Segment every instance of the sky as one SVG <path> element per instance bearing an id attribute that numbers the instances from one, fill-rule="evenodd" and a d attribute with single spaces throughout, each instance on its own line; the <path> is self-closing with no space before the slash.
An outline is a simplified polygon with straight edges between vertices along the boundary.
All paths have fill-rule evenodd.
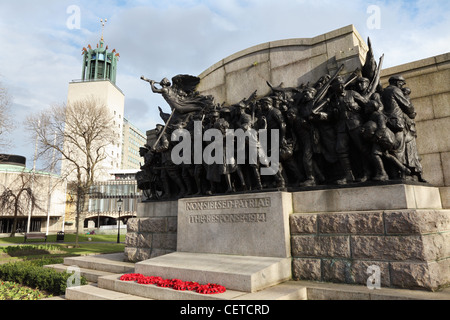
<path id="1" fill-rule="evenodd" d="M 156 123 L 160 123 L 158 105 L 165 111 L 171 111 L 160 95 L 151 93 L 149 85 L 139 79 L 141 75 L 158 81 L 165 77 L 170 78 L 178 74 L 198 75 L 214 64 L 234 53 L 259 44 L 284 39 L 314 37 L 348 25 L 353 24 L 364 39 L 371 38 L 376 58 L 385 53 L 384 66 L 386 68 L 450 52 L 450 0 L 402 0 L 396 1 L 382 0 L 200 0 L 101 0 L 97 1 L 53 0 L 0 0 L 0 85 L 6 89 L 11 97 L 10 111 L 16 128 L 2 138 L 10 141 L 9 146 L 1 148 L 0 153 L 17 154 L 27 157 L 27 167 L 32 167 L 34 155 L 34 139 L 24 128 L 24 121 L 27 115 L 46 109 L 53 104 L 66 104 L 69 82 L 81 78 L 82 62 L 81 50 L 89 44 L 94 47 L 99 42 L 102 31 L 100 19 L 108 19 L 104 31 L 104 40 L 110 49 L 115 48 L 120 55 L 116 85 L 125 93 L 125 117 L 143 131 L 153 129 Z"/>

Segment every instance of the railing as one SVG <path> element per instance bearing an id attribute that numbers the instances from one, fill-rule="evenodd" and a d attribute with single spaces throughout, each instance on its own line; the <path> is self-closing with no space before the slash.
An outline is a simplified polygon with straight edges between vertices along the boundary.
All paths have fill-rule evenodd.
<path id="1" fill-rule="evenodd" d="M 108 81 L 117 89 L 123 94 L 122 90 L 114 83 L 109 79 L 107 78 L 104 78 L 100 79 L 85 79 L 87 80 L 80 79 L 72 80 L 71 83 L 78 83 L 91 82 L 95 82 Z"/>
<path id="2" fill-rule="evenodd" d="M 99 217 L 97 216 L 104 217 L 111 217 L 109 218 L 118 217 L 119 215 L 119 211 L 103 211 L 103 212 L 96 213 L 98 212 L 89 212 L 84 214 L 83 218 L 87 219 L 92 218 Z M 126 217 L 131 216 L 135 217 L 136 215 L 136 211 L 121 211 L 120 214 L 121 217 Z"/>

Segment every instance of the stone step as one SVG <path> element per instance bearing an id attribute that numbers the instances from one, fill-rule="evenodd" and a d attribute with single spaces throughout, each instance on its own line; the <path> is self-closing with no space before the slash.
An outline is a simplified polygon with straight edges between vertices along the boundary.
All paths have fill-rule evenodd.
<path id="1" fill-rule="evenodd" d="M 184 262 L 178 260 L 182 256 L 172 257 L 168 260 L 178 261 L 185 269 L 181 268 L 179 277 L 164 276 L 164 278 L 179 278 L 186 281 L 197 281 L 202 284 L 207 282 L 222 284 L 228 289 L 225 293 L 209 295 L 198 294 L 194 292 L 178 291 L 168 288 L 161 288 L 154 285 L 141 285 L 134 282 L 119 281 L 121 274 L 137 272 L 131 266 L 135 264 L 121 261 L 122 254 L 119 255 L 104 255 L 84 257 L 79 257 L 75 260 L 69 258 L 70 265 L 77 265 L 82 273 L 89 273 L 96 277 L 98 282 L 87 286 L 68 288 L 64 297 L 48 298 L 54 300 L 139 300 L 143 299 L 158 300 L 400 300 L 450 300 L 450 288 L 438 292 L 385 288 L 370 290 L 366 286 L 326 283 L 310 281 L 287 281 L 277 284 L 268 286 L 262 290 L 257 290 L 253 292 L 232 289 L 223 284 L 222 281 L 201 281 L 197 279 L 186 279 L 186 275 L 199 274 L 200 270 L 194 270 L 191 264 L 195 263 L 216 277 L 212 271 L 212 267 L 218 267 L 205 257 L 197 256 L 197 260 L 193 262 L 188 260 Z M 254 274 L 255 263 L 250 263 L 253 257 L 243 257 L 248 263 L 245 268 L 243 262 L 238 259 L 231 263 L 235 256 L 231 256 L 223 268 L 218 268 L 225 272 L 221 275 L 222 279 L 235 276 L 232 271 L 236 272 L 235 268 L 239 266 L 241 275 L 245 269 L 248 274 Z M 126 267 L 127 271 L 118 273 L 112 273 L 100 270 L 81 268 L 81 264 L 89 262 L 91 266 L 105 268 L 104 264 L 111 264 L 108 270 L 115 269 L 119 266 Z M 55 265 L 49 266 L 62 271 L 66 269 L 69 265 Z M 148 261 L 159 260 L 158 267 L 164 268 L 163 263 L 168 261 L 155 258 Z"/>
<path id="2" fill-rule="evenodd" d="M 308 300 L 450 300 L 450 288 L 447 288 L 441 291 L 435 292 L 428 291 L 388 288 L 370 289 L 366 286 L 360 285 L 341 284 L 335 283 L 328 283 L 309 281 L 293 281 L 296 285 L 305 287 L 307 291 L 307 296 Z"/>
<path id="3" fill-rule="evenodd" d="M 245 293 L 227 289 L 225 293 L 209 295 L 199 294 L 195 292 L 187 291 L 178 291 L 171 288 L 164 288 L 153 285 L 148 285 L 138 284 L 137 282 L 123 281 L 119 279 L 121 275 L 113 275 L 99 278 L 98 286 L 101 288 L 123 293 L 140 296 L 146 298 L 157 300 L 230 300 Z"/>
<path id="4" fill-rule="evenodd" d="M 97 287 L 96 285 L 91 284 L 77 287 L 71 287 L 66 289 L 65 299 L 68 300 L 151 300 L 142 297 L 114 291 L 109 290 Z"/>
<path id="5" fill-rule="evenodd" d="M 225 286 L 227 289 L 245 292 L 253 292 L 260 291 L 266 288 L 283 282 L 291 278 L 291 258 L 260 257 L 197 253 L 175 252 L 173 253 L 136 263 L 134 272 L 148 276 L 159 276 L 166 279 L 181 279 L 184 281 L 195 281 L 199 283 L 215 283 Z"/>
<path id="6" fill-rule="evenodd" d="M 112 300 L 140 300 L 144 299 L 153 300 L 242 300 L 254 301 L 273 300 L 450 300 L 450 288 L 438 292 L 385 288 L 371 290 L 364 286 L 314 282 L 310 281 L 289 281 L 252 293 L 229 290 L 221 294 L 206 295 L 185 291 L 178 291 L 168 288 L 161 288 L 154 285 L 142 285 L 135 282 L 120 281 L 120 274 L 99 277 L 99 283 L 86 286 L 67 288 L 65 296 L 45 299 L 56 300 L 101 300 L 105 299 Z"/>
<path id="7" fill-rule="evenodd" d="M 89 269 L 100 271 L 108 272 L 113 274 L 124 273 L 130 273 L 134 271 L 134 263 L 124 261 L 124 253 L 115 253 L 113 254 L 105 254 L 89 256 L 70 257 L 64 258 L 64 265 L 69 266 L 76 266 L 80 268 Z"/>
<path id="8" fill-rule="evenodd" d="M 113 275 L 114 273 L 92 269 L 80 268 L 80 272 L 81 276 L 85 277 L 88 282 L 98 283 L 98 278 L 102 276 Z M 43 267 L 46 268 L 51 268 L 57 271 L 62 272 L 67 272 L 67 269 L 71 267 L 70 266 L 62 264 L 56 264 L 52 265 L 47 265 Z"/>
<path id="9" fill-rule="evenodd" d="M 179 291 L 169 288 L 164 288 L 152 285 L 139 284 L 133 281 L 120 281 L 120 275 L 113 275 L 99 278 L 98 286 L 103 289 L 138 296 L 155 300 L 306 300 L 306 288 L 295 284 L 295 282 L 289 282 L 280 284 L 255 293 L 251 293 L 226 289 L 226 292 L 218 294 L 201 294 L 189 291 Z"/>
<path id="10" fill-rule="evenodd" d="M 66 296 L 44 299 L 48 300 L 120 300 L 209 300 L 246 300 L 250 301 L 277 300 L 450 300 L 450 288 L 438 292 L 385 288 L 371 290 L 364 286 L 314 282 L 310 281 L 288 281 L 255 293 L 248 293 L 229 290 L 223 294 L 211 295 L 203 295 L 192 292 L 178 291 L 167 288 L 160 288 L 154 285 L 141 285 L 134 282 L 119 281 L 120 275 L 100 277 L 98 286 L 92 285 L 68 288 Z"/>
<path id="11" fill-rule="evenodd" d="M 248 293 L 243 295 L 236 298 L 236 300 L 307 300 L 307 288 L 303 286 L 299 285 L 293 281 L 289 281 L 276 285 L 254 293 Z"/>

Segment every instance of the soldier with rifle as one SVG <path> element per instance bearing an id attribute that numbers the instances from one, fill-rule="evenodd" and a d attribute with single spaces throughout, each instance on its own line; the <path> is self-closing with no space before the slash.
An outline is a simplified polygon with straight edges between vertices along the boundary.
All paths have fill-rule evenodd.
<path id="1" fill-rule="evenodd" d="M 305 88 L 301 97 L 297 105 L 298 111 L 297 116 L 300 122 L 297 131 L 297 136 L 299 137 L 302 150 L 302 162 L 306 177 L 306 180 L 301 184 L 304 186 L 314 186 L 317 184 L 316 175 L 322 183 L 324 176 L 313 158 L 314 154 L 321 153 L 319 130 L 317 122 L 326 120 L 330 117 L 322 111 L 329 101 L 326 96 L 332 83 L 344 66 L 340 66 L 333 76 L 327 76 L 320 80 L 320 85 L 315 86 L 320 89 L 318 90 L 314 87 L 309 86 Z"/>
<path id="2" fill-rule="evenodd" d="M 178 186 L 178 193 L 177 197 L 180 198 L 184 197 L 187 191 L 182 179 L 181 178 L 181 174 L 178 167 L 172 162 L 171 151 L 173 146 L 169 138 L 162 125 L 157 125 L 156 130 L 159 137 L 154 146 L 153 151 L 161 154 L 161 176 L 160 176 L 163 187 L 164 193 L 162 199 L 168 200 L 174 196 L 172 192 L 170 181 L 174 181 L 177 188 Z"/>
<path id="3" fill-rule="evenodd" d="M 333 105 L 337 118 L 337 142 L 336 151 L 345 175 L 343 179 L 338 182 L 344 184 L 356 182 L 353 171 L 353 167 L 350 161 L 350 144 L 353 143 L 361 155 L 363 171 L 362 176 L 359 180 L 364 183 L 369 177 L 370 163 L 369 159 L 370 149 L 366 141 L 363 140 L 360 133 L 361 128 L 364 123 L 364 111 L 368 107 L 370 100 L 366 97 L 353 90 L 347 90 L 345 87 L 345 81 L 340 77 L 333 82 L 333 90 L 335 95 Z"/>

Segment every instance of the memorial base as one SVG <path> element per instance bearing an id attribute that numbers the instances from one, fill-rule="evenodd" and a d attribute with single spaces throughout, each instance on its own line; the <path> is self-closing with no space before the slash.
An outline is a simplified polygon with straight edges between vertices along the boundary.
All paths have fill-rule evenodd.
<path id="1" fill-rule="evenodd" d="M 450 210 L 443 210 L 438 188 L 418 185 L 397 184 L 391 185 L 353 187 L 293 192 L 256 193 L 184 199 L 179 200 L 176 212 L 159 212 L 157 216 L 137 218 L 129 224 L 127 242 L 140 247 L 127 247 L 126 252 L 146 251 L 150 260 L 143 255 L 136 267 L 147 274 L 163 269 L 185 280 L 194 280 L 198 276 L 208 282 L 223 282 L 228 276 L 229 267 L 236 273 L 234 282 L 252 282 L 247 270 L 261 278 L 273 272 L 258 263 L 259 259 L 277 259 L 271 268 L 284 267 L 279 278 L 265 284 L 285 281 L 287 271 L 294 280 L 302 280 L 367 285 L 372 281 L 373 285 L 392 288 L 435 290 L 450 285 Z M 164 239 L 170 239 L 171 247 L 166 251 L 159 249 Z M 245 290 L 260 290 L 261 285 L 250 285 Z M 229 259 L 240 259 L 244 264 L 233 264 Z M 246 274 L 247 280 L 240 278 L 239 274 Z M 180 257 L 185 257 L 185 268 Z M 186 274 L 194 278 L 186 279 Z"/>
<path id="2" fill-rule="evenodd" d="M 380 186 L 311 191 L 293 193 L 293 204 L 294 212 L 290 217 L 290 226 L 294 279 L 377 286 L 394 288 L 435 290 L 450 285 L 450 210 L 443 210 L 438 188 L 424 186 L 399 184 Z"/>
<path id="3" fill-rule="evenodd" d="M 232 290 L 246 292 L 255 292 L 288 280 L 291 278 L 291 258 L 279 258 L 213 254 L 176 252 L 170 254 L 137 263 L 136 263 L 134 272 L 146 275 L 157 276 L 167 279 L 181 279 L 184 281 L 195 281 L 202 284 L 211 283 L 216 283 L 225 286 L 228 290 Z"/>

